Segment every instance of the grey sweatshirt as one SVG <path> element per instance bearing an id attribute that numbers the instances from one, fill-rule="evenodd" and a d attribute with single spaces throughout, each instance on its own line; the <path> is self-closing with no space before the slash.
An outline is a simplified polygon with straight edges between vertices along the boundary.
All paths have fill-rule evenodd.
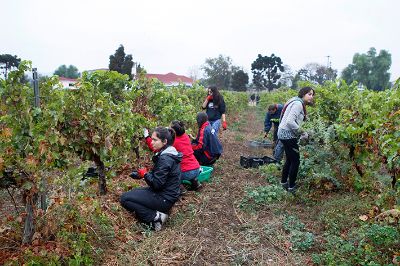
<path id="1" fill-rule="evenodd" d="M 293 101 L 288 105 L 280 122 L 278 130 L 278 139 L 289 139 L 298 138 L 300 135 L 299 129 L 304 119 L 303 100 L 297 97 L 294 97 L 287 102 Z"/>

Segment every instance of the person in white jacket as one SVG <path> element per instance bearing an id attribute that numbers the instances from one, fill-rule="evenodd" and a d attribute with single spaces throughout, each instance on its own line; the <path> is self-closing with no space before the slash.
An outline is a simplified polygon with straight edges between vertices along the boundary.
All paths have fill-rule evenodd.
<path id="1" fill-rule="evenodd" d="M 305 138 L 307 133 L 302 131 L 300 128 L 301 124 L 306 120 L 306 105 L 310 105 L 313 101 L 315 93 L 314 89 L 310 87 L 303 87 L 299 92 L 297 97 L 291 98 L 284 106 L 281 114 L 278 132 L 278 138 L 283 144 L 286 155 L 286 160 L 282 170 L 281 185 L 291 193 L 295 193 L 295 184 L 300 163 L 300 157 L 298 141 L 301 136 Z"/>

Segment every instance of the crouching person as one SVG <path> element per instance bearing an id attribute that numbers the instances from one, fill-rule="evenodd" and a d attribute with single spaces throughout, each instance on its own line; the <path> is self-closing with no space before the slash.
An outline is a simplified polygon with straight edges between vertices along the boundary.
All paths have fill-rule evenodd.
<path id="1" fill-rule="evenodd" d="M 148 187 L 134 189 L 123 194 L 120 199 L 121 205 L 130 212 L 134 212 L 139 221 L 150 225 L 156 231 L 160 231 L 168 217 L 168 213 L 180 196 L 180 186 L 181 174 L 180 163 L 182 159 L 182 154 L 178 152 L 172 145 L 175 138 L 175 133 L 172 129 L 163 127 L 157 127 L 154 131 L 151 137 L 152 141 L 152 146 L 158 151 L 153 157 L 154 166 L 152 170 L 148 172 L 144 167 L 131 174 L 132 178 L 142 179 L 143 178 L 148 185 Z"/>
<path id="2" fill-rule="evenodd" d="M 199 112 L 196 118 L 199 129 L 195 140 L 192 141 L 192 147 L 195 156 L 200 165 L 209 166 L 214 164 L 219 158 L 223 151 L 222 145 L 218 138 L 218 134 L 211 126 L 208 120 L 207 114 L 203 112 Z"/>
<path id="3" fill-rule="evenodd" d="M 185 180 L 191 183 L 190 189 L 196 191 L 200 189 L 201 185 L 198 179 L 200 172 L 200 166 L 194 155 L 189 136 L 185 132 L 185 127 L 183 122 L 177 120 L 171 121 L 171 127 L 175 132 L 176 136 L 174 142 L 172 146 L 179 152 L 182 154 L 181 169 L 181 181 Z M 150 137 L 147 129 L 144 129 L 145 142 L 149 149 L 154 152 L 158 152 L 152 145 L 152 141 Z"/>
<path id="4" fill-rule="evenodd" d="M 200 189 L 202 184 L 198 181 L 198 177 L 200 173 L 200 166 L 197 160 L 194 155 L 194 152 L 192 148 L 191 143 L 189 136 L 185 132 L 185 127 L 183 122 L 177 120 L 171 121 L 171 128 L 176 132 L 176 137 L 173 145 L 183 156 L 181 164 L 181 181 L 185 180 L 191 183 L 190 189 L 196 191 Z"/>

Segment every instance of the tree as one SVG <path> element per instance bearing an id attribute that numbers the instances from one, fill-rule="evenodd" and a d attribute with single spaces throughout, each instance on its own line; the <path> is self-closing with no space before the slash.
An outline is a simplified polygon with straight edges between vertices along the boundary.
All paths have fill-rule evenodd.
<path id="1" fill-rule="evenodd" d="M 371 48 L 366 54 L 362 54 L 356 53 L 353 57 L 353 62 L 344 69 L 342 73 L 342 77 L 346 82 L 350 84 L 354 81 L 358 81 L 368 88 L 374 90 L 382 90 L 389 87 L 390 72 L 389 74 L 388 71 L 391 65 L 391 54 L 385 50 L 381 50 L 378 56 L 375 48 Z"/>
<path id="2" fill-rule="evenodd" d="M 204 65 L 202 65 L 202 69 L 205 73 L 204 82 L 205 80 L 206 85 L 214 85 L 220 88 L 229 89 L 233 73 L 239 70 L 239 67 L 233 66 L 232 61 L 230 57 L 225 57 L 222 55 L 220 55 L 216 58 L 207 58 Z"/>
<path id="3" fill-rule="evenodd" d="M 68 68 L 66 65 L 62 65 L 58 67 L 56 71 L 55 69 L 54 75 L 57 75 L 61 77 L 71 78 L 75 79 L 79 77 L 80 75 L 80 74 L 77 67 L 71 65 L 70 64 Z"/>
<path id="4" fill-rule="evenodd" d="M 201 70 L 200 72 L 200 67 L 198 66 L 193 66 L 189 68 L 188 73 L 189 77 L 193 79 L 195 81 L 199 80 L 200 78 Z"/>
<path id="5" fill-rule="evenodd" d="M 247 89 L 247 85 L 249 81 L 249 77 L 247 73 L 246 73 L 242 70 L 237 70 L 232 76 L 231 86 L 234 91 L 246 91 Z"/>
<path id="6" fill-rule="evenodd" d="M 252 63 L 251 68 L 253 75 L 253 83 L 257 86 L 263 89 L 267 89 L 270 91 L 274 89 L 279 87 L 278 81 L 281 77 L 281 74 L 278 72 L 283 72 L 284 70 L 283 64 L 281 58 L 276 56 L 272 53 L 270 57 L 258 54 L 258 58 Z"/>
<path id="7" fill-rule="evenodd" d="M 7 78 L 7 73 L 13 68 L 18 68 L 19 65 L 21 61 L 16 55 L 12 56 L 11 54 L 3 54 L 1 55 L 0 56 L 0 69 L 4 69 L 4 76 L 6 80 Z"/>
<path id="8" fill-rule="evenodd" d="M 109 70 L 114 71 L 118 71 L 116 72 L 123 74 L 127 74 L 129 77 L 131 81 L 132 79 L 132 69 L 134 65 L 133 59 L 132 55 L 125 55 L 124 49 L 124 45 L 120 45 L 120 47 L 116 50 L 115 54 L 110 56 L 109 59 L 110 59 L 109 66 Z"/>
<path id="9" fill-rule="evenodd" d="M 325 82 L 330 80 L 332 81 L 336 79 L 337 75 L 337 70 L 330 67 L 327 67 L 322 65 L 318 65 L 318 67 L 316 68 L 314 76 L 313 75 L 313 80 L 319 84 L 323 85 Z"/>
<path id="10" fill-rule="evenodd" d="M 293 88 L 297 88 L 297 82 L 300 81 L 309 81 L 322 85 L 327 81 L 330 80 L 334 80 L 337 76 L 337 70 L 332 69 L 331 67 L 327 67 L 319 64 L 317 63 L 308 63 L 301 69 L 297 72 L 294 78 L 293 83 Z"/>
<path id="11" fill-rule="evenodd" d="M 295 76 L 293 71 L 291 67 L 288 65 L 284 65 L 284 71 L 281 76 L 280 81 L 282 85 L 288 87 L 292 87 L 294 80 Z"/>

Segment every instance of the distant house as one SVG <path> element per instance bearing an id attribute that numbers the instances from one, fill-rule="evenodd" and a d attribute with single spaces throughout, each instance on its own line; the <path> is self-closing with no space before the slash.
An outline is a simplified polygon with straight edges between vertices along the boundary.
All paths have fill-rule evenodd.
<path id="1" fill-rule="evenodd" d="M 68 89 L 75 89 L 75 84 L 77 81 L 77 79 L 63 77 L 59 77 L 60 83 L 62 84 L 63 88 Z"/>
<path id="2" fill-rule="evenodd" d="M 99 68 L 99 69 L 85 70 L 85 71 L 89 73 L 89 74 L 94 72 L 97 71 L 109 71 L 109 69 L 107 68 Z"/>
<path id="3" fill-rule="evenodd" d="M 150 79 L 155 78 L 165 84 L 165 86 L 170 87 L 179 85 L 181 83 L 189 87 L 191 87 L 193 86 L 194 80 L 188 77 L 181 75 L 177 75 L 173 73 L 169 73 L 165 74 L 145 74 L 146 78 Z"/>

